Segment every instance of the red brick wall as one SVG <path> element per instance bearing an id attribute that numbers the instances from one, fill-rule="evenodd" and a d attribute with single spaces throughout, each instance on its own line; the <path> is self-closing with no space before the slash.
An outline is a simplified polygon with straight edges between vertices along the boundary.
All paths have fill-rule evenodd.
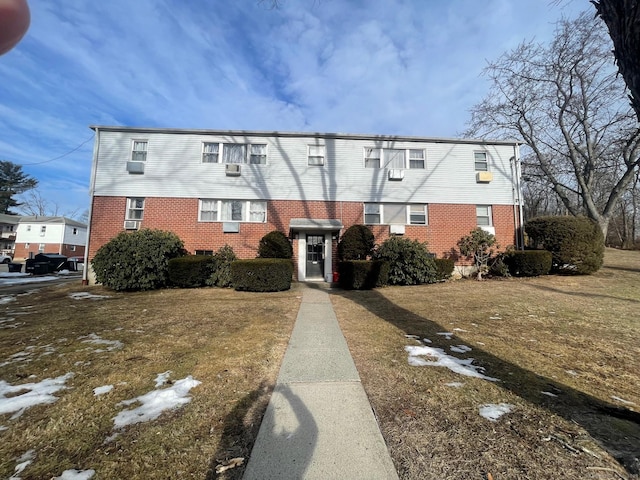
<path id="1" fill-rule="evenodd" d="M 180 198 L 160 198 L 146 197 L 142 227 L 174 231 L 183 241 L 187 250 L 193 254 L 196 250 L 217 250 L 226 244 L 230 244 L 241 259 L 255 257 L 259 240 L 267 233 L 275 229 L 289 234 L 289 223 L 292 218 L 341 219 L 345 229 L 354 224 L 363 223 L 363 203 L 357 202 L 292 201 L 275 200 L 267 203 L 267 223 L 240 223 L 240 233 L 222 233 L 222 222 L 198 222 L 198 199 Z M 476 205 L 428 204 L 428 226 L 406 225 L 405 232 L 406 237 L 428 242 L 429 250 L 439 257 L 447 256 L 456 246 L 457 241 L 476 227 Z M 98 248 L 122 231 L 126 207 L 126 197 L 95 197 L 93 201 L 89 258 L 93 258 Z M 493 205 L 492 211 L 497 240 L 502 248 L 515 243 L 515 229 L 512 205 Z M 372 226 L 378 244 L 389 236 L 389 225 Z M 294 243 L 294 255 L 297 260 L 297 243 Z"/>

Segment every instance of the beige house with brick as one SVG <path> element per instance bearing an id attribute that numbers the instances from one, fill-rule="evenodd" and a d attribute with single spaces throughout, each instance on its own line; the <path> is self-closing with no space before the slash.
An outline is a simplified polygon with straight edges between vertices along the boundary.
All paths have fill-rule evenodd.
<path id="1" fill-rule="evenodd" d="M 519 150 L 518 142 L 354 134 L 203 130 L 93 126 L 95 141 L 90 191 L 91 200 L 87 255 L 89 263 L 99 248 L 120 232 L 148 228 L 175 231 L 191 254 L 207 254 L 229 244 L 240 258 L 255 258 L 260 237 L 273 230 L 283 231 L 292 240 L 297 279 L 330 281 L 337 262 L 336 249 L 340 234 L 352 224 L 370 225 L 378 243 L 393 234 L 428 242 L 429 250 L 439 257 L 450 256 L 460 238 L 479 226 L 495 234 L 500 245 L 521 247 L 519 232 L 522 222 Z"/>

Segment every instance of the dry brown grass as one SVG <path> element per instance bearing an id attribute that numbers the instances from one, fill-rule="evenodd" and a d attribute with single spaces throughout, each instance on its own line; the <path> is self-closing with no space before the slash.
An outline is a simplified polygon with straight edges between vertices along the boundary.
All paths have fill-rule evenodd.
<path id="1" fill-rule="evenodd" d="M 364 385 L 401 478 L 476 479 L 543 479 L 547 478 L 598 479 L 635 478 L 633 459 L 640 456 L 640 351 L 637 343 L 640 336 L 640 252 L 606 251 L 606 266 L 595 275 L 579 277 L 555 276 L 538 278 L 479 281 L 466 280 L 416 287 L 394 287 L 364 292 L 333 292 L 332 301 Z M 417 344 L 404 335 L 414 335 L 434 341 L 430 346 L 445 348 L 464 343 L 474 351 L 457 357 L 472 357 L 487 370 L 485 374 L 502 379 L 499 384 L 463 376 L 439 367 L 413 367 L 408 364 L 404 346 Z M 505 402 L 516 408 L 493 424 L 480 416 L 478 410 L 481 404 Z M 449 341 L 436 333 L 449 331 L 456 335 Z M 451 382 L 465 382 L 460 388 L 445 385 Z M 620 402 L 611 397 L 616 396 L 635 405 Z M 555 393 L 557 397 L 546 396 L 542 391 Z"/>
<path id="2" fill-rule="evenodd" d="M 116 293 L 97 287 L 82 287 L 76 284 L 53 288 L 47 288 L 0 306 L 0 319 L 14 317 L 16 328 L 0 328 L 0 363 L 32 346 L 29 361 L 14 362 L 0 367 L 0 379 L 13 385 L 39 381 L 75 372 L 54 404 L 30 408 L 19 418 L 11 420 L 11 414 L 0 415 L 0 425 L 8 428 L 0 433 L 0 478 L 11 477 L 20 456 L 33 448 L 36 458 L 20 476 L 24 479 L 48 479 L 68 469 L 96 469 L 96 478 L 122 479 L 173 478 L 215 478 L 214 470 L 219 461 L 248 456 L 280 365 L 299 305 L 299 292 L 293 291 L 270 294 L 252 294 L 219 289 L 165 290 L 146 293 Z M 126 427 L 115 440 L 104 442 L 113 432 L 113 419 L 124 407 L 117 404 L 154 390 L 156 375 L 171 369 L 171 380 L 177 380 L 190 375 L 203 383 L 190 391 L 192 401 L 182 408 L 164 413 L 158 420 Z M 124 348 L 110 352 L 95 352 L 99 346 L 83 343 L 81 337 L 93 333 L 104 339 L 123 341 Z M 82 291 L 111 296 L 101 300 L 72 300 L 67 294 Z M 115 385 L 109 394 L 93 396 L 93 388 L 109 384 Z M 244 466 L 229 471 L 218 478 L 239 478 Z M 48 344 L 53 353 L 43 356 Z"/>

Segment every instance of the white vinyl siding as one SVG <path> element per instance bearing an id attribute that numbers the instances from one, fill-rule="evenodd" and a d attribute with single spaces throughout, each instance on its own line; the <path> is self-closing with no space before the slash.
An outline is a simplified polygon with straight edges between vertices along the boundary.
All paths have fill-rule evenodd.
<path id="1" fill-rule="evenodd" d="M 144 204 L 145 198 L 128 198 L 127 201 L 126 220 L 143 220 Z"/>
<path id="2" fill-rule="evenodd" d="M 204 199 L 200 199 L 199 204 L 199 222 L 226 222 L 230 221 L 237 222 L 243 222 L 262 223 L 266 222 L 266 201 L 230 200 Z"/>
<path id="3" fill-rule="evenodd" d="M 135 161 L 142 162 L 146 161 L 147 157 L 148 141 L 146 140 L 133 140 L 132 145 L 131 161 Z"/>
<path id="4" fill-rule="evenodd" d="M 325 145 L 308 145 L 308 165 L 319 166 L 323 166 L 325 162 Z"/>
<path id="5" fill-rule="evenodd" d="M 491 206 L 487 205 L 477 205 L 476 208 L 477 226 L 493 226 L 492 217 L 492 211 Z"/>
<path id="6" fill-rule="evenodd" d="M 474 156 L 475 170 L 478 171 L 489 171 L 487 153 L 485 152 L 480 152 L 476 151 L 475 153 L 474 151 Z"/>

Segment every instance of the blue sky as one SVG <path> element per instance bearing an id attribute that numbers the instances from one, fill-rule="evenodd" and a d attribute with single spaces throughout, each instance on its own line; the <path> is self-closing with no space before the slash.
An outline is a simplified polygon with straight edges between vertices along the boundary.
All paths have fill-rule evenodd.
<path id="1" fill-rule="evenodd" d="M 32 18 L 29 31 L 18 46 L 0 57 L 0 159 L 23 165 L 24 171 L 39 180 L 39 193 L 57 207 L 60 214 L 80 213 L 89 207 L 88 191 L 93 145 L 92 124 L 183 128 L 367 133 L 454 137 L 464 130 L 469 108 L 487 94 L 488 84 L 480 75 L 486 63 L 526 39 L 548 40 L 553 31 L 553 23 L 562 16 L 572 17 L 582 10 L 594 10 L 587 0 L 322 0 L 281 0 L 281 9 L 268 9 L 269 0 L 134 0 L 29 0 Z"/>

